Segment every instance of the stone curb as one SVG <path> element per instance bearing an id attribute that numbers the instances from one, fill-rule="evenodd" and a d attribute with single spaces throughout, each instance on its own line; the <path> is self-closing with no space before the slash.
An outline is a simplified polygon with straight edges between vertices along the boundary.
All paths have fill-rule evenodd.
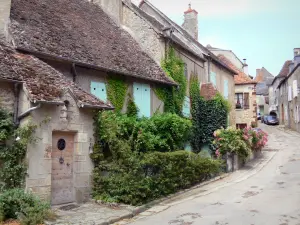
<path id="1" fill-rule="evenodd" d="M 190 191 L 201 187 L 211 183 L 225 178 L 229 176 L 232 173 L 226 173 L 199 184 L 192 187 L 178 192 L 174 194 L 169 195 L 169 196 L 158 199 L 150 202 L 144 205 L 137 207 L 130 212 L 124 214 L 116 218 L 111 219 L 107 221 L 97 224 L 99 225 L 108 225 L 125 219 L 129 219 L 147 210 L 153 206 L 163 202 L 167 200 L 169 200 L 180 195 Z"/>

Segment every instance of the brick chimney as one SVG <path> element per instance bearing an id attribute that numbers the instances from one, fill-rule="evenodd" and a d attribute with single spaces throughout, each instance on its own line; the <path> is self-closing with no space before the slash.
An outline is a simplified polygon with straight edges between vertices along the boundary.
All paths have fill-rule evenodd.
<path id="1" fill-rule="evenodd" d="M 191 8 L 191 4 L 189 4 L 189 8 L 188 10 L 184 12 L 184 22 L 182 26 L 189 34 L 197 40 L 198 40 L 198 12 L 195 10 Z"/>
<path id="2" fill-rule="evenodd" d="M 0 40 L 8 40 L 9 34 L 8 30 L 8 26 L 10 21 L 10 16 L 11 4 L 11 0 L 0 0 Z"/>

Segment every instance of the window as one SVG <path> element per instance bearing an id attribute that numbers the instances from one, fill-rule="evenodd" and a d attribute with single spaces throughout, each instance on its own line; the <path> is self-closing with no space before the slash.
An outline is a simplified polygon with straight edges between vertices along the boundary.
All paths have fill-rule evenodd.
<path id="1" fill-rule="evenodd" d="M 250 106 L 249 101 L 249 93 L 236 93 L 235 96 L 236 109 L 249 109 Z"/>
<path id="2" fill-rule="evenodd" d="M 151 115 L 151 90 L 150 85 L 147 84 L 135 83 L 133 85 L 133 93 L 134 101 L 137 106 L 139 110 L 139 112 L 138 116 L 141 117 L 150 117 Z"/>
<path id="3" fill-rule="evenodd" d="M 182 111 L 183 115 L 184 116 L 188 118 L 190 117 L 190 98 L 187 96 L 185 96 L 184 103 L 183 102 L 183 107 Z"/>
<path id="4" fill-rule="evenodd" d="M 91 94 L 95 95 L 98 98 L 105 102 L 107 101 L 106 87 L 105 83 L 101 82 L 96 82 L 92 81 L 91 84 Z"/>
<path id="5" fill-rule="evenodd" d="M 297 80 L 293 80 L 293 96 L 295 99 L 298 95 L 298 89 Z"/>
<path id="6" fill-rule="evenodd" d="M 229 89 L 228 91 L 229 88 L 228 81 L 226 78 L 224 81 L 224 98 L 227 99 L 229 98 Z"/>
<path id="7" fill-rule="evenodd" d="M 288 101 L 292 101 L 292 86 L 288 86 Z"/>
<path id="8" fill-rule="evenodd" d="M 236 124 L 236 128 L 239 129 L 243 129 L 247 127 L 247 124 Z"/>
<path id="9" fill-rule="evenodd" d="M 212 72 L 210 72 L 210 82 L 216 87 L 217 82 L 216 79 L 216 73 Z"/>

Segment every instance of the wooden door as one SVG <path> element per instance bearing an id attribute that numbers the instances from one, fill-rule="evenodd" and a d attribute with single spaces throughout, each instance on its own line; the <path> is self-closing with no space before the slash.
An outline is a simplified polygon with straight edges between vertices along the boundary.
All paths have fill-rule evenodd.
<path id="1" fill-rule="evenodd" d="M 139 117 L 150 117 L 151 115 L 151 90 L 150 85 L 146 84 L 134 83 L 133 86 L 133 91 L 134 101 L 137 106 L 139 109 Z"/>
<path id="2" fill-rule="evenodd" d="M 51 201 L 52 205 L 64 204 L 76 201 L 75 200 L 74 196 L 73 179 L 73 164 L 74 142 L 74 134 L 65 132 L 54 132 L 52 139 L 52 176 L 51 197 Z"/>

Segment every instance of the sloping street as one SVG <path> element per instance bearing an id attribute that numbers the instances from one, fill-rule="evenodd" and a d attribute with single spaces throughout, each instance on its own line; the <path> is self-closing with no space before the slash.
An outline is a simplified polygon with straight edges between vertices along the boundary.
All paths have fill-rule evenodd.
<path id="1" fill-rule="evenodd" d="M 269 134 L 269 142 L 261 158 L 256 161 L 251 163 L 241 170 L 224 179 L 199 188 L 170 201 L 164 202 L 146 211 L 130 220 L 122 221 L 115 224 L 148 225 L 188 225 L 192 224 L 217 225 L 300 225 L 300 134 L 290 131 L 285 131 L 277 127 L 262 125 L 261 128 Z"/>

